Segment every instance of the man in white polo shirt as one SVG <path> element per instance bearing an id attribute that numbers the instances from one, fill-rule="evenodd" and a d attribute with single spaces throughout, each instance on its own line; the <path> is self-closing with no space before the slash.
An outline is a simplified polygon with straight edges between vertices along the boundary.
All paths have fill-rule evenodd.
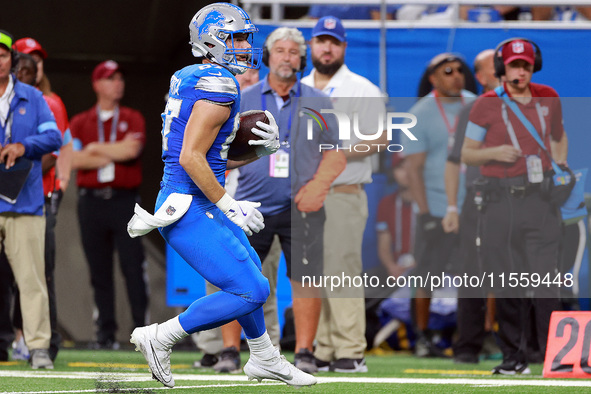
<path id="1" fill-rule="evenodd" d="M 378 144 L 388 144 L 383 125 L 378 123 L 379 114 L 386 115 L 384 94 L 369 80 L 350 71 L 344 63 L 344 58 L 347 44 L 345 30 L 339 18 L 328 16 L 320 19 L 313 30 L 310 45 L 314 68 L 310 74 L 302 79 L 302 83 L 315 87 L 331 97 L 335 109 L 345 113 L 353 120 L 354 113 L 359 114 L 359 130 L 361 134 L 382 134 L 378 139 L 365 141 L 356 137 L 353 131 L 351 139 L 338 141 L 348 159 L 346 168 L 333 183 L 324 205 L 326 212 L 324 240 L 324 275 L 340 277 L 344 275 L 351 277 L 360 276 L 362 272 L 361 252 L 363 235 L 368 215 L 367 197 L 363 185 L 372 181 L 372 170 L 371 155 L 377 152 Z M 317 333 L 316 362 L 320 371 L 351 372 L 368 372 L 363 355 L 366 347 L 365 332 L 365 312 L 364 289 L 344 287 L 328 291 L 322 301 L 322 309 Z"/>

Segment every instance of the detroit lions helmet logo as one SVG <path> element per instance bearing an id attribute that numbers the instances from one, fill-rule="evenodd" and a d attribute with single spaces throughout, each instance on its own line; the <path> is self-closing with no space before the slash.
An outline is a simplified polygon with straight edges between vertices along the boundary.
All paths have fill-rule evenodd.
<path id="1" fill-rule="evenodd" d="M 211 26 L 215 26 L 224 27 L 225 23 L 224 22 L 225 18 L 223 14 L 219 11 L 213 10 L 204 17 L 203 21 L 199 27 L 198 25 L 198 36 L 201 40 L 202 35 L 208 32 Z M 194 23 L 197 24 L 197 22 Z"/>

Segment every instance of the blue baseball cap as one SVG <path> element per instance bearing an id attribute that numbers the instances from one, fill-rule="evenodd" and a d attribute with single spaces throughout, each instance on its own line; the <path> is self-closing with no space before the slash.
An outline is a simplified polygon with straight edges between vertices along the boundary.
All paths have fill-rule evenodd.
<path id="1" fill-rule="evenodd" d="M 315 37 L 323 35 L 328 35 L 333 37 L 342 42 L 346 41 L 346 33 L 342 23 L 340 19 L 336 17 L 332 16 L 326 16 L 319 19 L 312 32 L 312 37 Z"/>

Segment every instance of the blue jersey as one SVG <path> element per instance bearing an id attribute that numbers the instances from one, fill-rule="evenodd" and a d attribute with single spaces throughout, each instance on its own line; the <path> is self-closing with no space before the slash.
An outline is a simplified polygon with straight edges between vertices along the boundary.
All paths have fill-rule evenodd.
<path id="1" fill-rule="evenodd" d="M 266 331 L 261 306 L 269 295 L 268 281 L 261 273 L 260 259 L 250 244 L 244 231 L 233 222 L 204 195 L 179 163 L 186 127 L 194 105 L 199 99 L 230 107 L 230 116 L 221 127 L 206 155 L 207 162 L 220 184 L 224 186 L 229 144 L 233 141 L 239 122 L 240 94 L 238 82 L 228 70 L 213 64 L 191 65 L 176 72 L 171 78 L 169 97 L 163 117 L 163 148 L 164 174 L 155 208 L 156 211 L 163 205 L 169 195 L 176 192 L 193 195 L 189 209 L 179 220 L 160 229 L 161 235 L 177 254 L 205 279 L 223 290 L 216 293 L 196 300 L 179 317 L 179 323 L 188 334 L 213 328 L 250 313 L 252 316 L 241 321 L 250 338 L 258 338 Z"/>
<path id="2" fill-rule="evenodd" d="M 222 105 L 228 105 L 231 109 L 230 116 L 220 129 L 215 140 L 206 155 L 208 163 L 214 174 L 223 187 L 225 183 L 225 174 L 229 144 L 233 141 L 239 122 L 240 96 L 239 85 L 232 73 L 223 67 L 213 64 L 196 64 L 184 68 L 176 72 L 171 78 L 168 99 L 165 110 L 162 114 L 163 125 L 162 132 L 162 159 L 164 163 L 164 171 L 162 188 L 166 187 L 171 192 L 176 192 L 194 195 L 196 203 L 212 204 L 199 189 L 189 175 L 179 163 L 179 159 L 184 137 L 185 129 L 195 103 L 199 100 L 205 100 Z"/>

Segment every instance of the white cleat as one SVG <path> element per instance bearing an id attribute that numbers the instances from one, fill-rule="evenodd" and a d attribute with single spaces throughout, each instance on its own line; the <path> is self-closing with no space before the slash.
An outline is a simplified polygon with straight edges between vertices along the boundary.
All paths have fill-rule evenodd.
<path id="1" fill-rule="evenodd" d="M 313 376 L 302 371 L 286 360 L 284 356 L 280 354 L 278 349 L 275 349 L 273 356 L 270 360 L 260 360 L 254 356 L 251 356 L 243 368 L 243 370 L 250 380 L 256 379 L 259 383 L 264 379 L 269 379 L 283 382 L 291 386 L 300 387 L 313 385 L 317 383 L 317 379 Z"/>
<path id="2" fill-rule="evenodd" d="M 141 352 L 148 363 L 153 378 L 168 387 L 174 387 L 175 383 L 171 371 L 170 358 L 171 350 L 164 347 L 160 342 L 155 339 L 158 331 L 158 324 L 156 323 L 149 326 L 135 328 L 131 335 L 130 342 L 136 345 L 135 350 Z"/>

